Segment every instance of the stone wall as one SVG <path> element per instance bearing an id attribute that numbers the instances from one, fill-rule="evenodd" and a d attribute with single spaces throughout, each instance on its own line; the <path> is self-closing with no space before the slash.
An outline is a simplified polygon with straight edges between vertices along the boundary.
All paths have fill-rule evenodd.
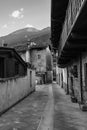
<path id="1" fill-rule="evenodd" d="M 72 64 L 68 67 L 68 73 L 69 71 L 68 78 L 69 83 L 68 81 L 69 90 L 70 94 L 72 93 L 72 89 L 73 89 L 75 98 L 79 101 L 81 101 L 81 92 L 80 79 L 80 75 L 81 77 L 80 72 L 80 57 L 76 58 L 78 59 L 73 60 Z M 71 71 L 74 66 L 77 66 L 77 76 L 74 75 Z"/>
<path id="2" fill-rule="evenodd" d="M 68 75 L 66 69 L 65 67 L 65 69 L 59 68 L 57 68 L 57 82 L 62 88 L 62 82 L 61 73 L 63 73 L 63 87 L 65 90 L 66 92 L 67 88 L 67 85 L 68 83 L 69 93 L 71 96 L 73 90 L 73 96 L 78 100 L 76 101 L 81 101 L 81 98 L 83 98 L 83 101 L 86 102 L 87 102 L 87 66 L 86 67 L 86 70 L 85 67 L 86 64 L 87 65 L 87 57 L 87 52 L 82 52 L 81 57 L 80 55 L 76 58 L 73 59 L 71 63 L 67 66 L 68 70 Z M 77 67 L 77 74 L 75 74 L 74 66 L 75 67 Z M 81 76 L 82 74 L 82 78 L 81 80 Z M 81 85 L 81 81 L 82 79 L 82 83 Z M 86 74 L 86 78 L 85 76 Z"/>
<path id="3" fill-rule="evenodd" d="M 85 64 L 87 64 L 87 52 L 84 52 L 82 56 L 82 81 L 83 93 L 83 97 L 86 103 L 87 101 L 87 85 L 86 82 L 87 84 L 87 79 L 85 77 L 86 72 L 87 74 L 87 70 L 85 70 Z"/>
<path id="4" fill-rule="evenodd" d="M 45 49 L 43 50 L 39 50 L 35 49 L 31 51 L 31 64 L 34 65 L 35 69 L 36 67 L 36 71 L 39 71 L 46 72 L 46 50 Z"/>

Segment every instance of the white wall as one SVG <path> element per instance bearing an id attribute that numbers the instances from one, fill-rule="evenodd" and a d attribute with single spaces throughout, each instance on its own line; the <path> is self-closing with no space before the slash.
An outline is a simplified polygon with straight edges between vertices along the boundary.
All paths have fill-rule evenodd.
<path id="1" fill-rule="evenodd" d="M 67 69 L 65 69 L 67 68 L 63 69 L 63 81 L 66 85 L 67 83 Z"/>
<path id="2" fill-rule="evenodd" d="M 25 57 L 26 61 L 26 62 L 30 62 L 30 54 L 29 50 L 27 50 L 25 55 L 26 59 Z"/>
<path id="3" fill-rule="evenodd" d="M 25 50 L 27 51 L 25 53 L 21 53 L 19 54 L 24 61 L 26 62 L 30 62 L 30 54 L 29 50 Z"/>
<path id="4" fill-rule="evenodd" d="M 21 99 L 30 93 L 30 92 L 35 90 L 35 73 L 36 72 L 32 71 L 32 87 L 30 87 L 30 70 L 28 70 L 28 74 L 24 77 L 15 78 L 13 79 L 9 79 L 8 81 L 0 82 L 0 112 L 6 109 L 15 103 L 19 100 Z"/>

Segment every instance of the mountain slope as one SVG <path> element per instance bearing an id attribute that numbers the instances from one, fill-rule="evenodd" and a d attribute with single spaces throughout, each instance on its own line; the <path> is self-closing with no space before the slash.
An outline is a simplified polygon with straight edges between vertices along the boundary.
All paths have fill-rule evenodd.
<path id="1" fill-rule="evenodd" d="M 6 36 L 0 38 L 0 45 L 4 44 L 2 43 L 7 43 L 9 47 L 10 46 L 16 46 L 21 44 L 25 44 L 27 42 L 31 40 L 37 43 L 41 44 L 48 41 L 48 40 L 50 36 L 50 27 L 47 27 L 47 28 L 40 30 L 38 30 L 34 28 L 26 28 L 18 30 Z"/>

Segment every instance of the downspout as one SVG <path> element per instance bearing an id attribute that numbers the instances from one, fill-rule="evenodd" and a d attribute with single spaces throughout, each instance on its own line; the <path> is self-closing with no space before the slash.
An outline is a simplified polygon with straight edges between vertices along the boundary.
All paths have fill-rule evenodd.
<path id="1" fill-rule="evenodd" d="M 81 96 L 81 101 L 83 104 L 83 93 L 82 80 L 82 54 L 80 52 L 80 84 Z"/>

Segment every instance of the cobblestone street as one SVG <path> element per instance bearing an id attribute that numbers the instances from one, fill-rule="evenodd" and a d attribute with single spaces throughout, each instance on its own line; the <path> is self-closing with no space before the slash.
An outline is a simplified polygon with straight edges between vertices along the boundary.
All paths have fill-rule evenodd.
<path id="1" fill-rule="evenodd" d="M 0 118 L 0 130 L 86 130 L 87 128 L 87 112 L 83 112 L 79 109 L 79 105 L 70 101 L 70 99 L 69 95 L 66 95 L 63 89 L 59 87 L 56 83 L 52 83 L 54 84 L 46 85 L 40 85 L 36 87 L 36 91 L 30 95 L 22 101 L 7 112 L 3 114 Z"/>

